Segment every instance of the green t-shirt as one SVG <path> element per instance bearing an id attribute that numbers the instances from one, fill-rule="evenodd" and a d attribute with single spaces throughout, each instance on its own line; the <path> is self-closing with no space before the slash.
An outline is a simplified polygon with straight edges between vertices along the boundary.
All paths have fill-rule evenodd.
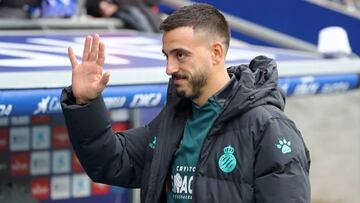
<path id="1" fill-rule="evenodd" d="M 192 201 L 193 177 L 203 141 L 213 123 L 222 109 L 213 96 L 211 97 L 202 107 L 195 104 L 192 105 L 192 113 L 189 117 L 186 123 L 181 143 L 175 153 L 170 173 L 170 177 L 168 181 L 167 200 L 168 203 L 187 203 Z"/>

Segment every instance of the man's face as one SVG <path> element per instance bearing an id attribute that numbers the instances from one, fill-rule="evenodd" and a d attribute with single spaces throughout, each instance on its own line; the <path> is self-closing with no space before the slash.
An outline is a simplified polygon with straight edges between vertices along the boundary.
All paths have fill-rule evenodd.
<path id="1" fill-rule="evenodd" d="M 167 59 L 166 73 L 171 76 L 174 82 L 177 94 L 182 97 L 188 98 L 194 100 L 201 96 L 203 89 L 207 84 L 212 65 L 210 44 L 206 35 L 199 33 L 194 33 L 194 30 L 190 27 L 180 27 L 173 30 L 165 32 L 163 36 L 163 52 Z"/>

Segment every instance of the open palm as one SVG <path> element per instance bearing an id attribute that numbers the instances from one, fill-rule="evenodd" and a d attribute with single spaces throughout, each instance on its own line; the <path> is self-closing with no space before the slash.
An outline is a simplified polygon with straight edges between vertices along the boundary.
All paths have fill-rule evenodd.
<path id="1" fill-rule="evenodd" d="M 85 104 L 89 102 L 99 96 L 104 89 L 109 80 L 110 74 L 106 71 L 103 75 L 103 67 L 105 59 L 105 48 L 104 43 L 100 42 L 100 38 L 98 34 L 95 34 L 93 37 L 89 36 L 86 37 L 85 42 L 83 53 L 82 62 L 81 64 L 78 63 L 75 55 L 73 49 L 69 46 L 68 52 L 68 56 L 72 65 L 72 91 L 75 98 L 77 104 Z"/>

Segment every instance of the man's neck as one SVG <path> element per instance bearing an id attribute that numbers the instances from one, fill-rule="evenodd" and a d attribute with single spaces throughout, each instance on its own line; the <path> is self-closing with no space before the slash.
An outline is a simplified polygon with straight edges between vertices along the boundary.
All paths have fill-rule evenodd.
<path id="1" fill-rule="evenodd" d="M 230 78 L 224 65 L 223 68 L 219 68 L 220 71 L 213 73 L 213 76 L 216 76 L 214 77 L 210 77 L 209 76 L 207 85 L 204 88 L 203 86 L 203 91 L 201 96 L 196 99 L 193 100 L 193 102 L 199 106 L 201 106 L 206 103 L 207 100 L 213 95 L 224 87 L 230 80 Z"/>

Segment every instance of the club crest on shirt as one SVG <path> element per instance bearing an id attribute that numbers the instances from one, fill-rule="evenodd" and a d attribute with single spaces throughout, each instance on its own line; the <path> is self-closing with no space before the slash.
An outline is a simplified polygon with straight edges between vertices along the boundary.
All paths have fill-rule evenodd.
<path id="1" fill-rule="evenodd" d="M 233 155 L 234 151 L 234 148 L 230 145 L 224 148 L 224 154 L 219 158 L 218 165 L 221 171 L 228 173 L 232 172 L 235 168 L 237 163 L 235 156 Z"/>

